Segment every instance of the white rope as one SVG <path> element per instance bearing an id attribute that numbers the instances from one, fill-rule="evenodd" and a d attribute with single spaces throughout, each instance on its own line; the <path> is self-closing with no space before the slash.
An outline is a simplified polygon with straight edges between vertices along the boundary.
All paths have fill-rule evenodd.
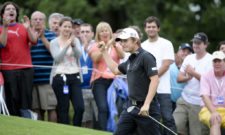
<path id="1" fill-rule="evenodd" d="M 41 65 L 37 65 L 23 64 L 14 64 L 4 63 L 0 63 L 0 65 L 5 66 L 14 66 L 29 67 L 34 67 L 38 68 L 36 67 L 41 68 L 57 68 L 57 66 L 51 66 Z M 105 74 L 105 72 L 100 71 L 94 68 L 88 68 L 86 69 L 90 70 L 103 74 Z M 116 77 L 125 78 L 127 77 L 124 75 L 116 75 Z M 77 68 L 82 71 L 83 68 Z"/>
<path id="2" fill-rule="evenodd" d="M 3 84 L 1 87 L 0 85 L 0 114 L 1 112 L 5 115 L 9 115 L 9 113 L 6 105 L 4 99 L 3 95 L 4 91 L 4 90 L 3 86 L 4 88 Z M 16 64 L 4 63 L 0 63 L 0 66 L 16 66 L 25 67 L 29 67 L 44 68 L 57 68 L 57 66 L 52 66 L 42 65 L 38 65 L 22 64 Z M 99 73 L 104 74 L 104 72 L 102 72 L 96 69 L 92 68 L 87 68 L 88 70 L 92 70 Z M 126 76 L 124 75 L 118 75 L 115 77 L 126 78 Z M 82 70 L 82 68 L 78 68 L 81 70 Z"/>

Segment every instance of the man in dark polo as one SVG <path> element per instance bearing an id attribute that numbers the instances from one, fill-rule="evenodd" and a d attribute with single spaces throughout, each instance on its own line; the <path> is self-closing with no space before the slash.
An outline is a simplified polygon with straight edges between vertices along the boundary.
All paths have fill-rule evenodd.
<path id="1" fill-rule="evenodd" d="M 103 42 L 99 42 L 99 47 L 102 53 L 102 55 L 111 71 L 115 74 L 127 74 L 128 85 L 129 91 L 129 101 L 127 104 L 127 108 L 122 112 L 119 120 L 117 129 L 114 134 L 117 135 L 126 135 L 134 133 L 137 133 L 141 135 L 160 135 L 160 128 L 158 124 L 154 121 L 148 117 L 149 115 L 159 121 L 160 119 L 160 114 L 159 105 L 155 95 L 156 91 L 159 81 L 158 74 L 156 66 L 156 61 L 153 55 L 146 51 L 141 48 L 140 45 L 141 42 L 139 37 L 137 31 L 132 28 L 125 28 L 118 36 L 115 41 L 120 41 L 121 46 L 122 46 L 124 51 L 131 53 L 129 59 L 125 62 L 119 65 L 113 61 L 111 57 L 107 54 L 107 48 L 111 43 L 106 44 Z"/>

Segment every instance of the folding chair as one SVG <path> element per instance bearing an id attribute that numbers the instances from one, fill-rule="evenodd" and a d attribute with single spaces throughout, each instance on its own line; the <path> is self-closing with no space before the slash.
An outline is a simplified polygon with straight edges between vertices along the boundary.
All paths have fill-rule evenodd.
<path id="1" fill-rule="evenodd" d="M 5 103 L 4 96 L 4 79 L 2 74 L 0 71 L 0 113 L 4 115 L 9 115 L 9 113 L 7 107 Z"/>

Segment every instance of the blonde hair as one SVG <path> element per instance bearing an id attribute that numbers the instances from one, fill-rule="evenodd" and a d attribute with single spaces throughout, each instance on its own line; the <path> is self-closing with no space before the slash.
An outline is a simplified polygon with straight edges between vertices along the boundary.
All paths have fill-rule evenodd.
<path id="1" fill-rule="evenodd" d="M 112 29 L 109 23 L 105 22 L 101 22 L 96 26 L 96 30 L 95 41 L 98 42 L 100 41 L 99 33 L 105 28 L 110 32 L 110 40 L 112 38 L 113 34 Z"/>

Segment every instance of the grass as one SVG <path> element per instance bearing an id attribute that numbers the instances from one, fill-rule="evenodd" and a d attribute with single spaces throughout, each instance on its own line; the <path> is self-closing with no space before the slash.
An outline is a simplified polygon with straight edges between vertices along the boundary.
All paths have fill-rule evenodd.
<path id="1" fill-rule="evenodd" d="M 75 126 L 70 126 L 61 124 L 53 123 L 42 121 L 36 121 L 28 119 L 17 117 L 0 115 L 0 135 L 110 135 L 113 133 L 99 131 L 91 129 L 74 127 Z"/>

